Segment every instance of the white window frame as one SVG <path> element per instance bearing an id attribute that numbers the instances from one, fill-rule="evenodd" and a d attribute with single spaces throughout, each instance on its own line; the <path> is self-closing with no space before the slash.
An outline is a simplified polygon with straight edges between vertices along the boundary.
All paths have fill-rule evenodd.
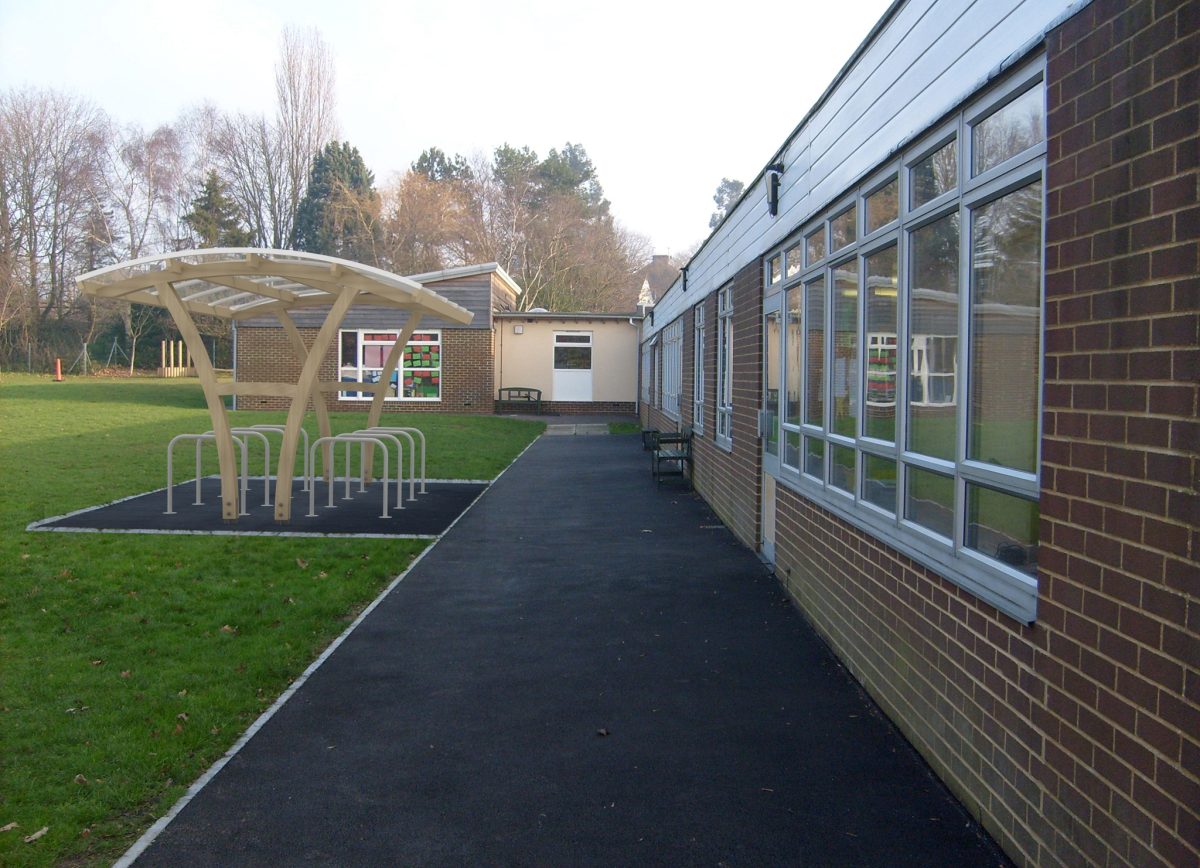
<path id="1" fill-rule="evenodd" d="M 972 261 L 972 216 L 974 211 L 1032 183 L 1042 183 L 1042 239 L 1039 252 L 1044 258 L 1046 147 L 1044 140 L 971 178 L 971 126 L 1033 88 L 1044 88 L 1044 58 L 1025 65 L 1002 84 L 981 94 L 946 123 L 930 132 L 850 192 L 859 214 L 858 239 L 833 255 L 811 263 L 774 286 L 786 291 L 824 277 L 824 421 L 818 425 L 783 426 L 800 436 L 800 469 L 784 464 L 773 474 L 780 481 L 1012 616 L 1029 623 L 1036 619 L 1038 578 L 965 545 L 968 485 L 980 486 L 1036 503 L 1040 490 L 1040 462 L 1032 473 L 969 460 L 966 449 L 971 338 Z M 894 389 L 896 429 L 893 443 L 867 437 L 860 415 L 856 436 L 848 437 L 832 432 L 830 365 L 833 343 L 832 266 L 853 254 L 860 279 L 857 338 L 859 409 L 868 406 L 868 350 L 887 347 L 890 335 L 866 333 L 865 259 L 894 245 L 897 252 L 897 334 L 890 342 L 902 348 L 910 344 L 908 250 L 911 233 L 951 214 L 959 214 L 957 346 L 952 371 L 930 371 L 928 358 L 912 366 L 907 352 L 897 352 Z M 950 377 L 955 398 L 938 404 L 956 404 L 957 458 L 951 462 L 905 450 L 909 381 L 913 375 L 929 378 Z M 954 479 L 953 538 L 946 538 L 904 517 L 907 470 L 937 472 Z M 914 209 L 910 207 L 908 170 L 950 140 L 956 140 L 957 183 L 954 189 Z M 891 514 L 865 499 L 862 484 L 865 462 L 871 456 L 896 462 L 896 510 Z M 865 235 L 866 198 L 894 177 L 898 178 L 899 218 Z M 767 252 L 768 259 L 790 249 L 844 211 L 850 198 L 842 196 L 800 227 L 779 246 Z M 834 446 L 854 448 L 856 491 L 850 495 L 830 484 L 830 454 Z M 824 471 L 820 479 L 804 473 L 806 438 L 823 442 Z M 1041 320 L 1037 339 L 1038 383 L 1043 383 L 1044 313 L 1038 313 Z M 787 329 L 780 347 L 783 391 L 787 390 Z M 801 364 L 800 401 L 807 401 L 807 361 Z M 1041 396 L 1038 388 L 1035 438 L 1041 442 Z M 773 291 L 770 272 L 764 274 L 765 291 Z M 928 405 L 929 388 L 917 405 Z M 1038 272 L 1044 284 L 1044 261 Z M 1044 311 L 1044 285 L 1039 297 Z"/>
<path id="2" fill-rule="evenodd" d="M 716 366 L 716 444 L 731 450 L 733 441 L 732 422 L 732 409 L 733 329 L 732 325 L 733 309 L 732 287 L 725 287 L 717 292 L 717 302 L 718 340 Z"/>
<path id="3" fill-rule="evenodd" d="M 423 403 L 436 403 L 442 400 L 442 376 L 444 368 L 444 339 L 442 330 L 417 328 L 409 342 L 408 347 L 434 346 L 438 348 L 438 365 L 434 367 L 405 367 L 403 352 L 396 369 L 397 395 L 385 394 L 384 402 Z M 384 359 L 403 330 L 402 328 L 360 328 L 356 329 L 340 329 L 337 348 L 338 358 L 338 380 L 352 370 L 358 382 L 371 382 L 364 379 L 367 372 L 377 371 L 381 373 L 383 368 L 363 364 L 363 353 L 366 346 L 387 347 L 383 352 Z M 438 397 L 404 397 L 404 380 L 406 371 L 434 372 L 437 377 Z M 341 365 L 342 340 L 345 334 L 357 334 L 356 349 L 357 357 L 355 365 Z M 338 400 L 349 402 L 368 402 L 373 399 L 370 392 L 347 390 L 338 392 Z M 391 340 L 365 340 L 366 335 L 395 334 Z M 418 336 L 433 335 L 434 340 L 415 340 Z"/>
<path id="4" fill-rule="evenodd" d="M 705 374 L 704 362 L 706 335 L 704 305 L 702 301 L 694 307 L 693 338 L 693 390 L 692 399 L 693 403 L 692 426 L 696 434 L 704 434 Z"/>
<path id="5" fill-rule="evenodd" d="M 677 319 L 664 329 L 662 342 L 663 352 L 663 404 L 662 408 L 665 415 L 677 422 L 681 421 L 682 367 L 682 319 Z"/>

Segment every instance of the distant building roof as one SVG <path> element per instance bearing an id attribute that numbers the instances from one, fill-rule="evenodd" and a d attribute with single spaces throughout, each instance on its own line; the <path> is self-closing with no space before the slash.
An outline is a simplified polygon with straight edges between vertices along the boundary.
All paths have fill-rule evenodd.
<path id="1" fill-rule="evenodd" d="M 647 306 L 656 302 L 678 278 L 679 268 L 671 263 L 669 255 L 657 254 L 652 257 L 652 261 L 634 274 L 635 286 L 639 286 L 643 293 L 648 292 L 650 296 L 650 302 L 643 301 L 643 297 L 639 295 L 638 304 Z"/>

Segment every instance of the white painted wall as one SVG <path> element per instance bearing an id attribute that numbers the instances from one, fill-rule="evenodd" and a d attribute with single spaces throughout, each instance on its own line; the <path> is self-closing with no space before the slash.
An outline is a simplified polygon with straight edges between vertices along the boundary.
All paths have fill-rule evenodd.
<path id="1" fill-rule="evenodd" d="M 724 284 L 744 266 L 774 246 L 843 193 L 1033 48 L 1049 30 L 1085 5 L 1090 0 L 908 0 L 897 7 L 885 26 L 867 42 L 861 55 L 822 104 L 789 140 L 780 158 L 785 167 L 781 181 L 779 215 L 770 217 L 766 201 L 767 182 L 765 173 L 691 261 L 688 270 L 688 292 L 682 292 L 679 280 L 667 291 L 643 326 L 643 341 L 659 331 L 695 303 Z M 763 86 L 785 88 L 787 82 L 764 82 Z"/>
<path id="2" fill-rule="evenodd" d="M 637 400 L 638 328 L 626 319 L 592 319 L 583 316 L 569 319 L 496 318 L 495 382 L 497 387 L 525 387 L 541 389 L 543 401 L 575 400 L 569 396 L 555 396 L 553 363 L 554 333 L 558 331 L 583 331 L 592 333 L 592 384 L 591 401 L 633 402 Z M 522 334 L 516 334 L 513 327 L 520 327 Z"/>

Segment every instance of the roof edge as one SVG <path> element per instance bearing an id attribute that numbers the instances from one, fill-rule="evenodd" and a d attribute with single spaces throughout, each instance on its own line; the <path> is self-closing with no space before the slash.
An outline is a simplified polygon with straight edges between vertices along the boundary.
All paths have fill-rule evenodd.
<path id="1" fill-rule="evenodd" d="M 432 272 L 412 275 L 407 275 L 407 279 L 420 283 L 435 282 L 462 277 L 467 277 L 489 273 L 493 273 L 517 295 L 521 295 L 523 291 L 519 284 L 496 262 L 474 265 L 456 266 Z"/>
<path id="2" fill-rule="evenodd" d="M 561 312 L 500 311 L 492 313 L 495 318 L 532 319 L 601 319 L 640 320 L 644 318 L 642 314 L 636 313 L 588 312 Z"/>

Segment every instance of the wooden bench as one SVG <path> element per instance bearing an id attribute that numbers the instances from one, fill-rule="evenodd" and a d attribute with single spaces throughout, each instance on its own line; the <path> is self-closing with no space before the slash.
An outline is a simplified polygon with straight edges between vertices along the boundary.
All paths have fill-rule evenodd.
<path id="1" fill-rule="evenodd" d="M 516 405 L 533 403 L 535 407 L 535 414 L 541 415 L 541 397 L 542 393 L 540 389 L 525 387 L 506 387 L 498 390 L 498 402 L 502 404 L 509 404 Z"/>
<path id="2" fill-rule="evenodd" d="M 658 432 L 651 449 L 652 474 L 656 482 L 660 482 L 663 476 L 676 475 L 687 477 L 690 482 L 690 472 L 693 458 L 692 453 L 692 431 L 690 426 L 684 426 L 679 432 Z"/>

